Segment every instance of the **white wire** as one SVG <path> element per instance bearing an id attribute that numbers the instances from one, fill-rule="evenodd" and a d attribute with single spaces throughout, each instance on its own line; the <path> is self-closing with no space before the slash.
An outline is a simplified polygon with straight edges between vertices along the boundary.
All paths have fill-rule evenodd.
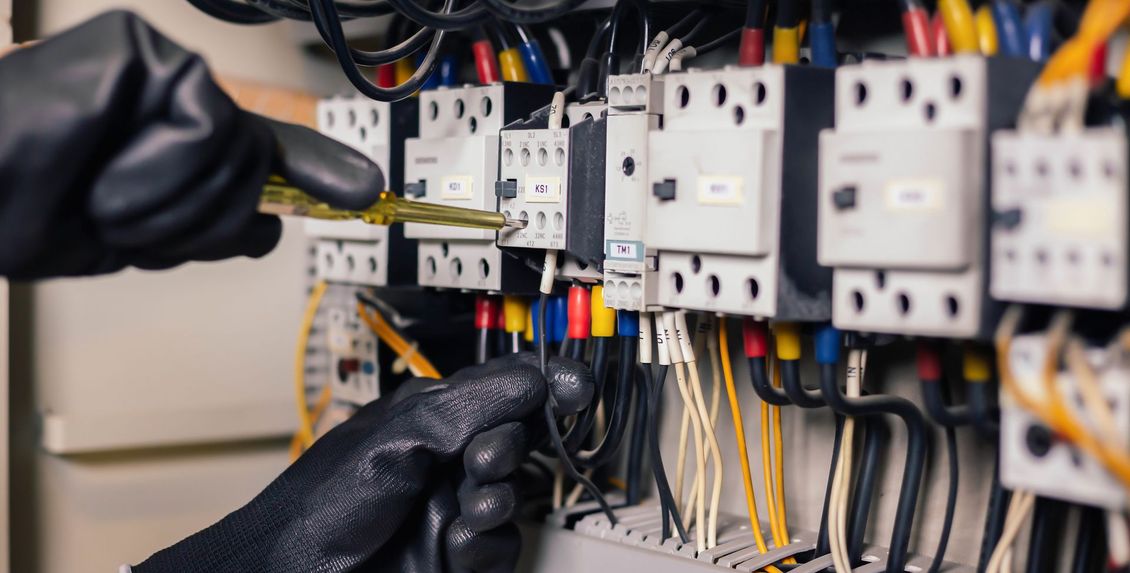
<path id="1" fill-rule="evenodd" d="M 554 95 L 551 101 L 547 122 L 547 127 L 552 130 L 561 129 L 563 123 L 563 119 L 565 111 L 565 97 L 564 92 L 558 91 Z"/>
<path id="2" fill-rule="evenodd" d="M 548 295 L 552 293 L 554 279 L 557 265 L 558 255 L 558 250 L 547 249 L 545 253 L 545 258 L 539 288 L 539 292 Z"/>
<path id="3" fill-rule="evenodd" d="M 642 64 L 641 72 L 651 72 L 653 67 L 660 52 L 660 48 L 666 43 L 669 37 L 668 32 L 665 30 L 659 32 L 650 42 L 645 52 Z"/>
<path id="4" fill-rule="evenodd" d="M 550 27 L 547 32 L 555 48 L 561 69 L 568 70 L 572 68 L 571 54 L 566 37 L 558 27 Z"/>
<path id="5" fill-rule="evenodd" d="M 703 394 L 701 380 L 693 348 L 694 342 L 691 338 L 691 333 L 687 325 L 685 311 L 679 311 L 675 316 L 676 333 L 679 340 L 690 377 L 691 387 L 698 411 L 698 415 L 703 422 L 706 441 L 698 444 L 711 458 L 714 472 L 707 530 L 707 548 L 713 548 L 717 543 L 717 530 L 719 506 L 722 488 L 723 463 L 715 429 Z M 703 483 L 699 486 L 704 489 L 706 476 L 704 471 L 700 476 Z"/>
<path id="6" fill-rule="evenodd" d="M 1106 511 L 1109 562 L 1117 569 L 1123 568 L 1130 563 L 1130 529 L 1128 529 L 1125 515 L 1118 511 Z"/>
<path id="7" fill-rule="evenodd" d="M 668 351 L 674 364 L 677 383 L 684 405 L 690 412 L 692 429 L 694 434 L 696 470 L 699 485 L 695 493 L 697 497 L 696 515 L 697 531 L 695 536 L 697 549 L 700 553 L 706 549 L 707 536 L 703 534 L 703 528 L 706 523 L 705 479 L 706 467 L 705 451 L 701 446 L 704 440 L 702 421 L 699 417 L 694 398 L 689 387 L 686 374 L 684 370 L 683 357 L 679 343 L 672 340 L 670 336 L 676 332 L 674 313 L 666 310 L 663 314 L 663 322 Z"/>
<path id="8" fill-rule="evenodd" d="M 841 440 L 840 451 L 833 480 L 832 497 L 829 503 L 828 525 L 830 550 L 836 573 L 851 573 L 851 564 L 847 549 L 846 528 L 846 518 L 848 507 L 848 493 L 850 488 L 855 419 L 849 415 L 845 420 Z M 846 374 L 847 396 L 859 396 L 865 363 L 865 353 L 859 350 L 850 350 Z"/>
<path id="9" fill-rule="evenodd" d="M 668 69 L 671 58 L 684 46 L 679 38 L 674 38 L 660 52 L 660 56 L 655 63 L 652 69 L 654 74 L 659 74 L 663 73 Z"/>
<path id="10" fill-rule="evenodd" d="M 697 55 L 697 50 L 692 46 L 688 46 L 681 49 L 672 56 L 669 65 L 669 70 L 672 72 L 678 72 L 683 70 L 683 66 L 684 60 L 689 60 Z"/>
<path id="11" fill-rule="evenodd" d="M 1029 492 L 1018 490 L 1013 493 L 1007 514 L 1004 528 L 984 573 L 1001 573 L 1011 551 L 1012 545 L 1019 533 L 1035 501 L 1035 495 Z"/>

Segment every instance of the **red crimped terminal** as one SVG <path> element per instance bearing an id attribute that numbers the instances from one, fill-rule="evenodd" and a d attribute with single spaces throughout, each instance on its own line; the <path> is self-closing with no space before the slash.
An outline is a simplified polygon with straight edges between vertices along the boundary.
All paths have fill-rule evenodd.
<path id="1" fill-rule="evenodd" d="M 764 30 L 759 28 L 749 28 L 747 27 L 742 29 L 739 48 L 739 65 L 744 66 L 759 66 L 764 64 L 765 54 Z"/>
<path id="2" fill-rule="evenodd" d="M 500 296 L 490 296 L 490 301 L 495 310 L 494 315 L 494 320 L 490 327 L 491 329 L 502 330 L 505 328 L 506 322 L 506 317 L 502 297 Z"/>
<path id="3" fill-rule="evenodd" d="M 585 339 L 589 336 L 591 327 L 591 305 L 590 292 L 585 287 L 574 286 L 569 288 L 568 307 L 568 325 L 567 336 L 571 339 Z"/>
<path id="4" fill-rule="evenodd" d="M 920 341 L 917 346 L 916 363 L 919 380 L 935 382 L 941 380 L 942 372 L 941 359 L 936 344 L 925 341 Z"/>
<path id="5" fill-rule="evenodd" d="M 476 329 L 481 330 L 489 329 L 493 327 L 496 313 L 495 308 L 490 298 L 486 295 L 477 295 L 475 299 L 474 325 Z"/>
<path id="6" fill-rule="evenodd" d="M 382 88 L 392 88 L 397 85 L 396 78 L 395 64 L 391 63 L 379 65 L 377 71 L 377 85 Z"/>
<path id="7" fill-rule="evenodd" d="M 482 39 L 473 43 L 472 46 L 478 78 L 480 83 L 484 85 L 500 81 L 501 75 L 500 69 L 494 49 L 489 39 Z"/>
<path id="8" fill-rule="evenodd" d="M 947 56 L 952 54 L 952 47 L 949 40 L 949 37 L 946 31 L 945 24 L 940 12 L 933 17 L 931 25 L 931 31 L 933 38 L 934 51 L 932 55 L 941 56 Z"/>
<path id="9" fill-rule="evenodd" d="M 931 28 L 929 15 L 925 9 L 920 7 L 915 7 L 902 12 L 902 23 L 907 44 L 908 52 L 911 56 L 928 57 L 933 55 L 933 44 L 931 40 Z"/>
<path id="10" fill-rule="evenodd" d="M 743 333 L 744 351 L 748 358 L 764 358 L 768 352 L 768 329 L 764 322 L 760 322 L 756 321 L 752 318 L 747 317 L 743 321 L 742 329 Z"/>

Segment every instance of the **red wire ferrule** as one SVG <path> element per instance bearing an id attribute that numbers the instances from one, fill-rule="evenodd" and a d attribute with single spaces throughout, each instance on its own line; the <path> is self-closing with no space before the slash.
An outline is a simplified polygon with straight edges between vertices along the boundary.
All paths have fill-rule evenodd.
<path id="1" fill-rule="evenodd" d="M 568 326 L 567 335 L 569 339 L 587 339 L 591 330 L 591 301 L 589 289 L 578 286 L 574 286 L 569 288 L 568 305 Z"/>
<path id="2" fill-rule="evenodd" d="M 941 380 L 942 373 L 942 369 L 940 357 L 936 344 L 930 342 L 922 341 L 917 344 L 916 364 L 918 376 L 920 380 L 930 382 L 936 382 Z"/>
<path id="3" fill-rule="evenodd" d="M 743 333 L 744 351 L 748 358 L 764 358 L 768 352 L 768 331 L 764 322 L 759 322 L 747 317 L 743 321 L 742 329 Z"/>
<path id="4" fill-rule="evenodd" d="M 378 66 L 377 71 L 377 85 L 382 88 L 392 88 L 397 86 L 396 78 L 395 64 L 390 63 Z"/>
<path id="5" fill-rule="evenodd" d="M 925 9 L 920 7 L 915 7 L 902 12 L 902 22 L 909 55 L 913 56 L 926 57 L 932 56 L 934 51 L 931 39 L 931 27 L 929 15 Z"/>
<path id="6" fill-rule="evenodd" d="M 494 308 L 489 298 L 485 295 L 477 295 L 475 299 L 474 312 L 474 325 L 477 330 L 485 330 L 491 328 L 494 322 Z"/>
<path id="7" fill-rule="evenodd" d="M 740 40 L 739 53 L 739 65 L 744 66 L 758 66 L 763 65 L 765 60 L 764 41 L 764 30 L 759 28 L 749 28 L 747 27 L 742 29 Z"/>
<path id="8" fill-rule="evenodd" d="M 497 58 L 492 43 L 487 39 L 475 41 L 472 46 L 479 83 L 485 85 L 500 81 L 501 75 Z"/>
<path id="9" fill-rule="evenodd" d="M 933 41 L 934 50 L 932 55 L 941 56 L 947 56 L 952 54 L 952 49 L 941 13 L 937 13 L 933 18 L 931 25 L 931 33 Z"/>

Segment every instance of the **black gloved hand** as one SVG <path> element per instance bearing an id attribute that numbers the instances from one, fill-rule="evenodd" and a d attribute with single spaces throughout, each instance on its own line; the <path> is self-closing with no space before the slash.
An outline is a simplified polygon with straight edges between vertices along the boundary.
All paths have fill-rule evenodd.
<path id="1" fill-rule="evenodd" d="M 535 444 L 533 438 L 544 425 L 542 408 L 551 390 L 563 416 L 587 406 L 592 392 L 591 372 L 582 364 L 555 358 L 550 364 L 548 388 L 531 355 L 513 355 L 464 370 L 398 402 L 393 395 L 371 403 L 324 436 L 257 497 L 216 524 L 156 554 L 133 569 L 137 573 L 245 572 L 250 571 L 310 573 L 352 570 L 416 572 L 513 570 L 520 538 L 512 521 L 519 503 L 511 476 Z M 457 489 L 454 484 L 465 470 L 467 478 Z"/>
<path id="2" fill-rule="evenodd" d="M 132 13 L 112 11 L 39 44 L 16 51 L 0 59 L 0 275 L 18 279 L 111 272 L 130 265 L 148 269 L 167 268 L 188 261 L 264 255 L 277 243 L 281 227 L 278 218 L 256 213 L 263 184 L 271 173 L 279 174 L 317 198 L 343 208 L 363 208 L 374 203 L 385 182 L 378 167 L 356 151 L 305 128 L 273 122 L 239 109 L 215 84 L 203 60 L 168 40 Z"/>

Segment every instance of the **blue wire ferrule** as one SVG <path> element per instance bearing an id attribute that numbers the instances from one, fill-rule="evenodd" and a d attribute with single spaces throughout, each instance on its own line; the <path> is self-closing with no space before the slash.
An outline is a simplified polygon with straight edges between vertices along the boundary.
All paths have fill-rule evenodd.
<path id="1" fill-rule="evenodd" d="M 639 312 L 620 310 L 617 313 L 617 333 L 619 337 L 631 338 L 635 338 L 639 336 Z"/>
<path id="2" fill-rule="evenodd" d="M 1027 39 L 1027 48 L 1026 53 L 1031 60 L 1039 62 L 1046 61 L 1050 55 L 1054 12 L 1053 6 L 1047 2 L 1039 2 L 1028 7 L 1024 23 Z"/>
<path id="3" fill-rule="evenodd" d="M 1021 20 L 1018 8 L 1011 0 L 993 0 L 990 7 L 997 30 L 1000 48 L 1003 55 L 1014 57 L 1025 57 L 1027 53 L 1027 35 Z"/>
<path id="4" fill-rule="evenodd" d="M 559 343 L 565 340 L 568 328 L 568 296 L 555 296 L 550 298 L 549 315 L 547 318 L 549 329 L 550 342 Z"/>
<path id="5" fill-rule="evenodd" d="M 439 83 L 443 86 L 454 86 L 458 84 L 459 72 L 458 60 L 452 55 L 443 55 L 438 65 Z"/>
<path id="6" fill-rule="evenodd" d="M 829 324 L 818 329 L 814 337 L 815 355 L 817 363 L 823 365 L 834 365 L 838 364 L 840 358 L 841 340 L 841 334 L 839 330 Z"/>
<path id="7" fill-rule="evenodd" d="M 816 22 L 809 25 L 808 32 L 811 49 L 811 58 L 813 65 L 828 68 L 835 68 L 838 63 L 838 54 L 836 49 L 835 28 L 833 22 Z"/>
<path id="8" fill-rule="evenodd" d="M 535 41 L 520 43 L 518 47 L 528 73 L 531 82 L 538 84 L 551 85 L 553 81 L 551 72 L 539 44 Z"/>

